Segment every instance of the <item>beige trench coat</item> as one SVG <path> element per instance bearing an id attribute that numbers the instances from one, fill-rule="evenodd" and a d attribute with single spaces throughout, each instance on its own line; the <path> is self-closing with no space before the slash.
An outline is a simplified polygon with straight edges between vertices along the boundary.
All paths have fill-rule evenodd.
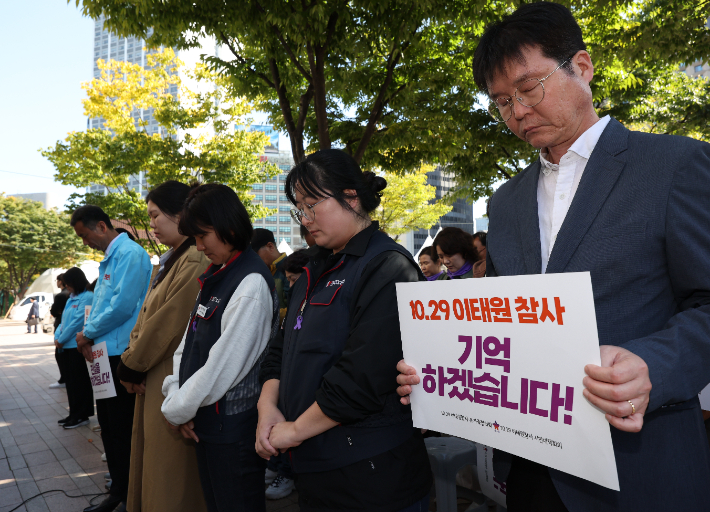
<path id="1" fill-rule="evenodd" d="M 172 374 L 173 366 L 172 357 L 180 343 L 199 291 L 198 278 L 211 262 L 193 246 L 184 253 L 157 287 L 149 291 L 130 338 L 129 346 L 122 356 L 123 364 L 136 371 L 147 372 L 145 395 L 136 397 L 132 439 L 128 501 L 127 510 L 131 512 L 202 512 L 206 510 L 198 473 L 194 442 L 183 439 L 182 435 L 168 427 L 161 412 L 163 397 L 161 389 L 164 378 Z M 157 266 L 152 273 L 157 274 Z"/>

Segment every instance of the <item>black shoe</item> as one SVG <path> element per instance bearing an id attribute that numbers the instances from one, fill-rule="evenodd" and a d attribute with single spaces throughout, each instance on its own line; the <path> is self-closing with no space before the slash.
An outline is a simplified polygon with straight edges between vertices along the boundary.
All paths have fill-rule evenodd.
<path id="1" fill-rule="evenodd" d="M 58 424 L 61 425 L 63 425 L 67 423 L 71 418 L 70 416 L 66 416 L 68 417 L 58 420 Z"/>
<path id="2" fill-rule="evenodd" d="M 121 503 L 121 498 L 116 496 L 108 495 L 100 504 L 94 505 L 88 507 L 84 509 L 84 512 L 113 512 Z"/>
<path id="3" fill-rule="evenodd" d="M 88 418 L 78 419 L 74 418 L 70 418 L 69 420 L 64 423 L 63 427 L 66 429 L 71 429 L 79 427 L 85 425 L 89 424 L 89 420 Z"/>

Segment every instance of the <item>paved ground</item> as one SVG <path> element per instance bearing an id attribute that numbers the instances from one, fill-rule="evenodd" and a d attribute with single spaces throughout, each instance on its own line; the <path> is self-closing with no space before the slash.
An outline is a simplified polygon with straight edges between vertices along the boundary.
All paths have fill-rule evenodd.
<path id="1" fill-rule="evenodd" d="M 25 334 L 26 324 L 0 320 L 0 445 L 0 512 L 11 512 L 25 500 L 45 491 L 61 489 L 74 496 L 104 493 L 104 475 L 107 471 L 106 464 L 101 461 L 103 448 L 100 436 L 89 428 L 97 424 L 94 416 L 91 425 L 65 431 L 56 421 L 69 413 L 65 389 L 52 390 L 47 387 L 58 379 L 58 371 L 54 358 L 53 337 L 48 334 Z M 69 498 L 60 492 L 52 492 L 36 498 L 18 508 L 17 512 L 79 512 L 89 505 L 89 497 Z M 298 512 L 297 494 L 293 493 L 285 499 L 267 502 L 267 512 Z"/>

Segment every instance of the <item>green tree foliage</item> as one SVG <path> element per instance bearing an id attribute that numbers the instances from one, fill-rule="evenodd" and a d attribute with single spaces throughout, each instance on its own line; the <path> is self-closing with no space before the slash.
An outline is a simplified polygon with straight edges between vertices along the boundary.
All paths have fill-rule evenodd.
<path id="1" fill-rule="evenodd" d="M 0 276 L 2 287 L 10 290 L 18 299 L 22 298 L 34 277 L 49 268 L 68 267 L 87 256 L 88 250 L 83 247 L 81 239 L 77 237 L 70 225 L 68 215 L 54 210 L 47 211 L 40 202 L 8 197 L 0 193 L 0 260 L 3 264 L 0 268 Z"/>
<path id="2" fill-rule="evenodd" d="M 416 229 L 427 229 L 431 227 L 444 215 L 451 211 L 452 207 L 435 200 L 436 191 L 435 187 L 427 184 L 427 173 L 433 171 L 433 166 L 425 165 L 413 172 L 405 174 L 385 173 L 384 177 L 387 181 L 387 186 L 382 193 L 381 204 L 371 215 L 372 219 L 379 221 L 380 229 L 397 240 L 400 235 Z"/>
<path id="3" fill-rule="evenodd" d="M 134 228 L 150 230 L 145 203 L 129 183 L 131 177 L 145 170 L 149 186 L 155 186 L 167 180 L 213 182 L 226 184 L 236 191 L 251 216 L 258 218 L 268 214 L 269 210 L 258 204 L 251 204 L 249 190 L 252 183 L 263 181 L 278 171 L 274 166 L 259 160 L 268 140 L 264 133 L 233 129 L 237 125 L 247 125 L 251 106 L 244 100 L 239 100 L 227 95 L 224 79 L 200 65 L 193 69 L 185 69 L 170 48 L 147 55 L 147 67 L 126 62 L 98 61 L 103 76 L 83 85 L 88 97 L 84 102 L 84 111 L 87 117 L 104 119 L 104 128 L 70 133 L 67 138 L 41 153 L 55 165 L 57 182 L 82 188 L 97 183 L 105 187 L 107 194 L 93 193 L 74 195 L 72 207 L 87 203 L 100 205 L 112 219 L 126 220 Z M 151 109 L 161 129 L 161 134 L 149 134 L 145 129 L 147 122 L 135 115 L 141 109 Z M 179 100 L 168 93 L 171 85 L 179 86 Z M 160 254 L 160 248 L 150 240 L 154 252 Z M 188 81 L 196 85 L 191 89 L 183 85 Z"/>
<path id="4" fill-rule="evenodd" d="M 87 16 L 105 16 L 105 26 L 120 34 L 147 37 L 149 26 L 154 29 L 149 42 L 184 48 L 198 45 L 198 35 L 211 35 L 230 49 L 231 55 L 204 56 L 211 68 L 229 78 L 234 94 L 252 99 L 258 109 L 268 112 L 274 125 L 290 134 L 294 160 L 301 161 L 307 152 L 332 146 L 345 148 L 364 168 L 398 172 L 415 170 L 421 162 L 446 164 L 457 177 L 459 193 L 473 199 L 490 194 L 494 183 L 514 175 L 536 156 L 536 152 L 501 125 L 493 124 L 482 106 L 483 96 L 472 83 L 471 60 L 484 26 L 513 11 L 522 2 L 481 0 L 255 0 L 235 4 L 218 0 L 161 0 L 76 0 Z M 600 113 L 610 113 L 625 123 L 636 123 L 638 102 L 657 92 L 658 80 L 679 64 L 710 56 L 709 0 L 565 0 L 579 21 L 597 69 L 592 91 Z M 685 126 L 701 126 L 701 122 L 680 121 L 673 115 L 688 112 L 679 101 L 679 110 L 668 111 L 664 117 L 683 134 L 708 136 L 709 128 L 687 132 Z M 663 103 L 660 99 L 647 105 L 647 111 Z"/>

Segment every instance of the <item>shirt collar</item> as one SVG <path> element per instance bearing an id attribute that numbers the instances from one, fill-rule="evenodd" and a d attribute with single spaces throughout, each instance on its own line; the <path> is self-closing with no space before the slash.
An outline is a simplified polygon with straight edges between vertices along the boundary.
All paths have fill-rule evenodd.
<path id="1" fill-rule="evenodd" d="M 173 254 L 174 250 L 173 247 L 166 252 L 162 254 L 159 258 L 159 268 L 163 268 L 165 264 L 172 254 Z"/>
<path id="2" fill-rule="evenodd" d="M 587 160 L 589 159 L 600 137 L 610 120 L 609 115 L 603 117 L 582 134 L 572 145 L 568 151 L 573 153 Z M 559 170 L 559 164 L 554 164 L 547 160 L 548 153 L 546 147 L 540 150 L 541 170 L 546 177 L 550 172 Z"/>
<path id="3" fill-rule="evenodd" d="M 332 256 L 339 258 L 344 254 L 348 254 L 360 257 L 365 254 L 370 239 L 375 231 L 379 230 L 379 221 L 372 221 L 371 225 L 367 227 L 352 237 L 341 251 L 335 254 L 334 255 L 330 249 L 319 248 L 318 255 L 323 257 L 324 259 Z"/>
<path id="4" fill-rule="evenodd" d="M 126 233 L 121 233 L 110 242 L 105 252 L 105 257 L 108 258 L 115 243 L 122 237 L 126 237 L 128 236 L 124 234 Z"/>

